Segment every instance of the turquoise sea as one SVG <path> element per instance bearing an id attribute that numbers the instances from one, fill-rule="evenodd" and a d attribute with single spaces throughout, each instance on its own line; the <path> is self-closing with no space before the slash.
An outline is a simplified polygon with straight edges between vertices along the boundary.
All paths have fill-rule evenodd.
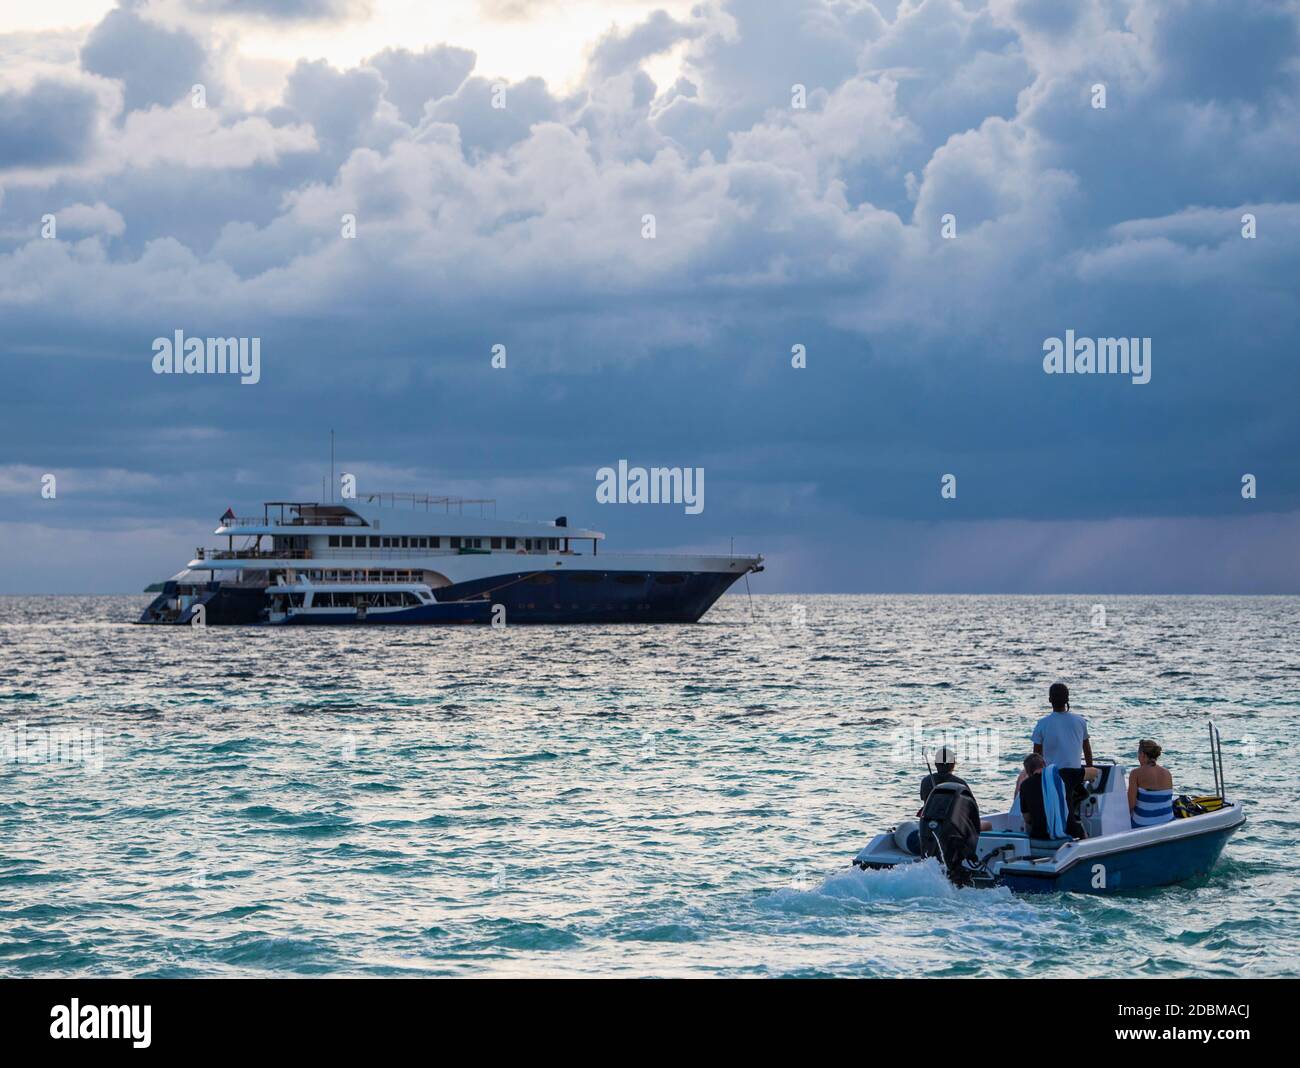
<path id="1" fill-rule="evenodd" d="M 699 625 L 385 629 L 146 628 L 130 625 L 147 597 L 3 597 L 0 605 L 0 974 L 8 976 L 912 976 L 1271 976 L 1300 974 L 1300 874 L 1295 756 L 1300 738 L 1300 598 L 759 596 L 725 597 Z M 933 868 L 864 874 L 848 863 L 870 834 L 915 811 L 920 744 L 956 743 L 982 808 L 1004 808 L 1050 681 L 1070 683 L 1074 710 L 1088 716 L 1095 754 L 1131 761 L 1140 736 L 1159 739 L 1180 792 L 1210 788 L 1206 725 L 1212 717 L 1223 733 L 1229 796 L 1245 801 L 1249 820 L 1202 883 L 1113 898 L 952 889 Z"/>

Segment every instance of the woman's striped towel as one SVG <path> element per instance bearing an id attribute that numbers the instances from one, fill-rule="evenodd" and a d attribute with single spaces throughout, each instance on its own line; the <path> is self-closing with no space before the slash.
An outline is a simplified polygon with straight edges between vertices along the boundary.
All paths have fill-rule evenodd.
<path id="1" fill-rule="evenodd" d="M 1132 824 L 1133 828 L 1162 825 L 1174 819 L 1172 789 L 1150 790 L 1138 787 L 1136 802 L 1132 814 Z"/>

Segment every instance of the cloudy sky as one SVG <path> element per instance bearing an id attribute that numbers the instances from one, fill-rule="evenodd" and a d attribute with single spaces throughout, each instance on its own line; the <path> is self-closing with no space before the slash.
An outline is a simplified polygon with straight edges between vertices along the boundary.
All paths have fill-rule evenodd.
<path id="1" fill-rule="evenodd" d="M 339 464 L 365 488 L 495 496 L 501 517 L 568 517 L 610 533 L 609 548 L 761 550 L 772 562 L 755 591 L 1300 592 L 1300 371 L 1300 10 L 1283 0 L 717 0 L 696 4 L 522 0 L 45 0 L 0 11 L 0 592 L 131 592 L 178 569 L 228 505 L 247 513 L 263 499 L 318 497 L 335 429 Z M 152 340 L 175 332 L 261 338 L 261 381 L 152 373 Z M 596 469 L 618 461 L 705 469 L 705 510 L 595 503 Z M 1151 338 L 1152 380 L 1043 373 L 1043 342 L 1065 334 Z M 42 475 L 56 475 L 57 497 L 42 498 Z"/>

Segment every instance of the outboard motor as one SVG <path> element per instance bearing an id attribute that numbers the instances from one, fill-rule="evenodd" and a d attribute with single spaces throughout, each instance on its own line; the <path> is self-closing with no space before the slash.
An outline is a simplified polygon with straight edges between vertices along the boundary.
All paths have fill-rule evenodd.
<path id="1" fill-rule="evenodd" d="M 928 796 L 920 817 L 920 852 L 923 857 L 936 857 L 945 865 L 949 879 L 960 886 L 971 882 L 971 874 L 966 862 L 975 862 L 980 831 L 980 817 L 977 803 L 968 787 L 960 783 L 949 782 L 936 785 Z"/>

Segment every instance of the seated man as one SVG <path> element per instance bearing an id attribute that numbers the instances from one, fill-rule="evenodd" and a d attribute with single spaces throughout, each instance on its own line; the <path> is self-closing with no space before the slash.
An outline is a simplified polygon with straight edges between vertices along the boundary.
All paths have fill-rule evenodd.
<path id="1" fill-rule="evenodd" d="M 1067 767 L 1054 769 L 1064 788 L 1063 795 L 1044 797 L 1044 790 L 1050 786 L 1045 780 L 1044 773 L 1049 766 L 1040 754 L 1032 753 L 1023 760 L 1027 776 L 1019 790 L 1021 811 L 1027 832 L 1032 839 L 1054 839 L 1052 823 L 1057 822 L 1057 829 L 1063 829 L 1065 835 L 1075 838 L 1082 837 L 1083 829 L 1076 814 L 1072 798 L 1085 782 L 1094 780 L 1100 775 L 1096 767 Z M 1057 812 L 1057 821 L 1049 819 L 1048 807 Z"/>
<path id="2" fill-rule="evenodd" d="M 936 771 L 923 777 L 920 784 L 920 798 L 923 804 L 936 785 L 947 782 L 954 782 L 964 786 L 968 784 L 962 779 L 952 774 L 956 764 L 956 753 L 951 747 L 945 745 L 939 748 L 935 754 Z"/>
<path id="3" fill-rule="evenodd" d="M 923 777 L 920 786 L 920 795 L 923 807 L 916 812 L 919 818 L 924 808 L 924 803 L 937 784 L 950 782 L 969 787 L 966 781 L 952 773 L 956 763 L 955 751 L 951 747 L 944 745 L 935 753 L 936 771 Z M 980 831 L 992 830 L 991 821 L 980 820 Z"/>

